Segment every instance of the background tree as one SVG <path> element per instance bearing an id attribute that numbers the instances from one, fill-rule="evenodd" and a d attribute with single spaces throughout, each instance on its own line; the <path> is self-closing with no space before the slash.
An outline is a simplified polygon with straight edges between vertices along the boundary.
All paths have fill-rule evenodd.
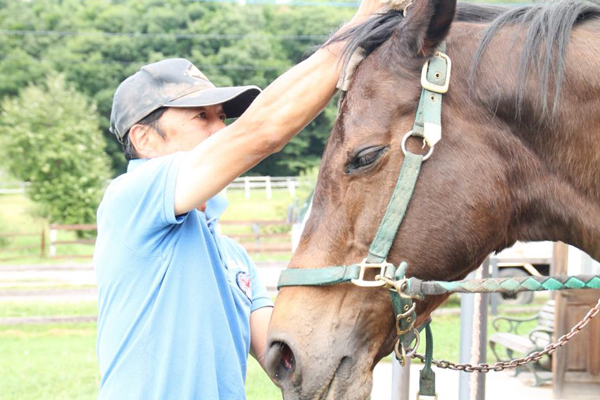
<path id="1" fill-rule="evenodd" d="M 27 195 L 38 205 L 41 216 L 48 218 L 50 222 L 65 223 L 95 223 L 95 214 L 107 180 L 110 175 L 109 161 L 105 151 L 105 141 L 100 130 L 96 108 L 85 97 L 66 84 L 64 76 L 51 74 L 43 85 L 32 85 L 24 89 L 18 97 L 5 99 L 2 103 L 2 112 L 0 116 L 0 147 L 8 171 L 18 179 L 30 182 L 31 186 L 27 190 Z"/>
<path id="2" fill-rule="evenodd" d="M 315 5 L 294 7 L 283 5 L 237 5 L 185 0 L 67 0 L 0 1 L 0 98 L 17 96 L 20 89 L 30 84 L 42 84 L 47 71 L 54 70 L 64 74 L 66 81 L 98 107 L 100 127 L 107 141 L 106 152 L 110 158 L 113 175 L 124 172 L 126 163 L 118 144 L 108 130 L 112 97 L 118 84 L 145 64 L 170 57 L 190 58 L 216 85 L 238 85 L 255 84 L 264 88 L 278 76 L 310 54 L 341 22 L 350 18 L 354 10 L 348 7 L 327 7 Z M 294 175 L 318 162 L 335 116 L 335 102 L 278 154 L 268 158 L 253 169 L 250 174 L 273 175 Z"/>

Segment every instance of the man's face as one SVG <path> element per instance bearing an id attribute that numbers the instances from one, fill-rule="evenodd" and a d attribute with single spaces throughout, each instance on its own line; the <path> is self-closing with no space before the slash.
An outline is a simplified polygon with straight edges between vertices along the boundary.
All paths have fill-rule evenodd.
<path id="1" fill-rule="evenodd" d="M 155 148 L 158 157 L 174 153 L 180 151 L 187 151 L 192 149 L 204 140 L 226 126 L 225 121 L 226 116 L 221 105 L 214 105 L 212 106 L 190 108 L 168 108 L 159 120 L 159 126 L 166 135 L 166 139 Z"/>

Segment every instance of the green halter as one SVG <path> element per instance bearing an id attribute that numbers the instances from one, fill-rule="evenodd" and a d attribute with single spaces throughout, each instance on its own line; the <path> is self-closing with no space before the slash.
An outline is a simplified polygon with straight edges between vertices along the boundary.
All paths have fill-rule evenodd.
<path id="1" fill-rule="evenodd" d="M 424 65 L 421 80 L 423 86 L 413 129 L 406 134 L 401 142 L 404 159 L 398 179 L 384 216 L 369 250 L 367 257 L 359 264 L 312 269 L 290 269 L 282 271 L 277 288 L 292 286 L 319 286 L 350 282 L 362 287 L 389 287 L 392 305 L 396 316 L 396 327 L 398 338 L 395 348 L 396 357 L 404 366 L 407 358 L 415 353 L 419 343 L 419 334 L 414 325 L 416 318 L 414 297 L 404 295 L 403 290 L 407 282 L 406 276 L 407 264 L 403 261 L 397 268 L 386 260 L 411 199 L 423 162 L 431 156 L 435 145 L 441 138 L 441 117 L 442 95 L 447 92 L 450 78 L 451 62 L 445 51 L 444 43 L 434 57 Z M 427 361 L 421 377 L 421 396 L 435 396 L 435 388 L 431 366 L 432 344 L 427 343 Z M 405 143 L 410 136 L 420 136 L 430 147 L 430 151 L 424 156 L 414 154 L 406 150 Z M 378 279 L 374 281 L 366 281 L 364 277 L 367 269 L 379 269 Z M 431 337 L 430 327 L 426 323 L 427 337 Z M 406 350 L 415 339 L 417 344 L 410 350 Z"/>

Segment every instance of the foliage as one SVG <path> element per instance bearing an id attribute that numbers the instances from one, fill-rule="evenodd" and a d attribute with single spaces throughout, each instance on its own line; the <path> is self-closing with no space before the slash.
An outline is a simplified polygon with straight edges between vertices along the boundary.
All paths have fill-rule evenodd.
<path id="1" fill-rule="evenodd" d="M 46 0 L 42 1 L 5 1 L 0 8 L 0 67 L 0 98 L 17 96 L 20 89 L 30 84 L 42 84 L 48 71 L 58 71 L 64 75 L 68 83 L 98 106 L 100 127 L 107 140 L 106 152 L 110 156 L 113 173 L 122 173 L 125 168 L 125 161 L 118 144 L 108 130 L 112 97 L 118 84 L 145 64 L 171 57 L 186 57 L 198 66 L 218 85 L 236 85 L 255 84 L 263 88 L 292 66 L 302 60 L 338 26 L 352 15 L 355 10 L 345 7 L 292 7 L 284 5 L 268 6 L 220 4 L 183 0 Z M 252 174 L 277 176 L 294 174 L 317 163 L 335 117 L 335 107 L 333 103 L 280 153 L 268 158 L 252 170 Z"/>
<path id="2" fill-rule="evenodd" d="M 96 108 L 83 96 L 67 85 L 62 75 L 49 75 L 44 85 L 29 85 L 17 98 L 8 98 L 3 101 L 0 128 L 0 135 L 5 160 L 10 173 L 21 180 L 31 182 L 27 195 L 40 206 L 40 213 L 52 222 L 67 223 L 90 223 L 95 221 L 95 213 L 100 200 L 104 185 L 109 175 L 108 161 L 104 152 L 105 144 L 99 128 Z"/>

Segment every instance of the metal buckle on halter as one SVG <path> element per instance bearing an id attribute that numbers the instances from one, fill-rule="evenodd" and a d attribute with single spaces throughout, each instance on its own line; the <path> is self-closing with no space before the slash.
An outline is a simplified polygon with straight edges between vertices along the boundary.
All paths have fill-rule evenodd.
<path id="1" fill-rule="evenodd" d="M 383 277 L 387 276 L 387 271 L 389 267 L 394 268 L 393 264 L 384 261 L 380 263 L 368 263 L 366 258 L 359 264 L 360 270 L 358 279 L 352 279 L 351 282 L 356 285 L 362 287 L 383 287 L 386 283 L 382 280 L 365 281 L 364 279 L 365 273 L 367 269 L 378 269 L 381 271 L 378 275 Z"/>
<path id="2" fill-rule="evenodd" d="M 448 92 L 450 80 L 451 70 L 451 59 L 444 53 L 438 51 L 434 57 L 440 57 L 446 60 L 446 77 L 444 85 L 439 85 L 431 82 L 427 79 L 427 75 L 429 67 L 429 59 L 423 67 L 421 77 L 421 84 L 424 89 L 440 94 L 444 94 Z"/>
<path id="3" fill-rule="evenodd" d="M 414 326 L 415 320 L 410 315 L 415 311 L 416 307 L 416 303 L 413 303 L 412 307 L 404 313 L 396 315 L 396 328 L 398 336 L 402 336 L 409 332 L 415 330 Z M 406 329 L 402 329 L 401 325 L 401 321 L 405 319 L 409 325 Z"/>

